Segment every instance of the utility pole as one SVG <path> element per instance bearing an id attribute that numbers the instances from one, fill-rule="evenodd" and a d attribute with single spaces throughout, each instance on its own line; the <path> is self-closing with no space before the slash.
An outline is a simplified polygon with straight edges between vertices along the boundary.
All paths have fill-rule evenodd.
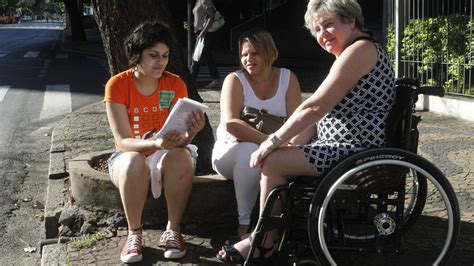
<path id="1" fill-rule="evenodd" d="M 192 0 L 188 0 L 187 3 L 187 18 L 188 24 L 187 33 L 187 61 L 188 67 L 190 70 L 192 62 L 193 44 L 193 25 L 190 25 L 189 22 L 193 21 L 192 20 L 192 15 L 193 17 L 192 11 L 193 7 Z"/>
<path id="2" fill-rule="evenodd" d="M 396 0 L 395 3 L 395 26 L 394 24 L 395 30 L 395 77 L 398 78 L 403 77 L 404 73 L 403 72 L 401 60 L 401 54 L 400 56 L 401 47 L 402 35 L 404 27 L 404 1 L 406 0 Z"/>

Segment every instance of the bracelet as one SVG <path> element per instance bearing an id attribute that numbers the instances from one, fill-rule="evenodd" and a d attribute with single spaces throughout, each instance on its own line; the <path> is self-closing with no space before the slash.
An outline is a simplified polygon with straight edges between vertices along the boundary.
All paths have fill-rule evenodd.
<path id="1" fill-rule="evenodd" d="M 268 140 L 270 141 L 272 145 L 272 149 L 277 149 L 279 147 L 280 139 L 273 133 L 268 136 Z"/>

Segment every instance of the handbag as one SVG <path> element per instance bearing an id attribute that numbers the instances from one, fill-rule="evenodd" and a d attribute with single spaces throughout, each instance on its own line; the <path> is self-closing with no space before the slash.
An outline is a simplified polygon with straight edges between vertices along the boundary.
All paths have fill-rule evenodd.
<path id="1" fill-rule="evenodd" d="M 287 118 L 277 116 L 270 114 L 264 109 L 259 110 L 245 105 L 241 113 L 241 119 L 256 129 L 265 134 L 268 135 L 275 132 L 277 130 L 283 125 Z"/>
<path id="2" fill-rule="evenodd" d="M 214 32 L 218 30 L 225 24 L 225 20 L 224 18 L 219 11 L 214 8 L 214 20 L 208 30 L 210 32 Z"/>
<path id="3" fill-rule="evenodd" d="M 200 62 L 199 61 L 201 57 L 204 46 L 204 38 L 198 38 L 197 42 L 196 43 L 192 57 L 193 61 L 198 62 Z"/>

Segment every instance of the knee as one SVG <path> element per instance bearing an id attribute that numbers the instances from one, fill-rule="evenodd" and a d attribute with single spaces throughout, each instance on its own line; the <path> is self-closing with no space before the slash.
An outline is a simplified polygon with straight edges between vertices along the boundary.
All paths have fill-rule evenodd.
<path id="1" fill-rule="evenodd" d="M 115 162 L 113 167 L 113 171 L 112 182 L 122 193 L 127 187 L 131 187 L 135 188 L 148 186 L 149 176 L 149 169 L 146 164 L 145 160 L 146 160 L 145 156 L 137 152 L 125 152 L 119 156 Z"/>
<path id="2" fill-rule="evenodd" d="M 281 161 L 276 158 L 278 158 L 274 153 L 270 153 L 264 161 L 261 171 L 264 177 L 265 176 L 274 175 L 279 173 L 278 171 L 282 165 L 282 163 Z"/>
<path id="3" fill-rule="evenodd" d="M 138 152 L 127 152 L 121 155 L 124 157 L 119 162 L 120 167 L 125 174 L 125 178 L 128 179 L 128 177 L 135 179 L 147 179 L 149 175 L 149 169 L 146 165 L 146 159 L 144 155 Z"/>
<path id="4" fill-rule="evenodd" d="M 193 172 L 194 169 L 191 154 L 187 148 L 176 148 L 168 151 L 163 159 L 163 171 L 165 174 L 170 172 L 176 174 L 180 176 L 184 176 L 188 175 Z"/>
<path id="5" fill-rule="evenodd" d="M 259 146 L 257 144 L 249 142 L 241 142 L 236 145 L 233 151 L 235 155 L 233 155 L 235 161 L 235 165 L 240 168 L 248 169 L 252 169 L 250 167 L 250 160 L 251 154 L 257 150 Z"/>
<path id="6" fill-rule="evenodd" d="M 246 159 L 249 159 L 251 154 L 256 151 L 259 147 L 260 146 L 255 143 L 249 142 L 242 142 L 237 144 L 236 149 L 237 150 L 239 154 L 241 154 L 246 157 L 249 157 Z"/>

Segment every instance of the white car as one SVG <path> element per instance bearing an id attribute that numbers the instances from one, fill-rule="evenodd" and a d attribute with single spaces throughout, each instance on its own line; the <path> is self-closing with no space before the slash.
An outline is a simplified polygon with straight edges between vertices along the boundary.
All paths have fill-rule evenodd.
<path id="1" fill-rule="evenodd" d="M 20 21 L 27 21 L 32 20 L 32 17 L 30 16 L 24 15 L 26 16 L 22 16 L 20 19 Z"/>

